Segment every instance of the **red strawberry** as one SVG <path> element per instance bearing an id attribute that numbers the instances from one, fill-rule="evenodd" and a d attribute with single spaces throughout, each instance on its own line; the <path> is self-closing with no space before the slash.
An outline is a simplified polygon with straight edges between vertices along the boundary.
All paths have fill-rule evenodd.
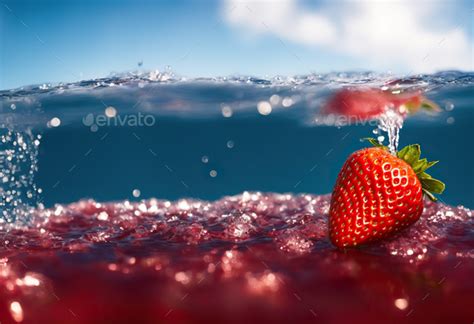
<path id="1" fill-rule="evenodd" d="M 335 114 L 358 118 L 364 120 L 376 117 L 384 112 L 388 108 L 394 109 L 403 114 L 410 113 L 414 113 L 421 108 L 431 111 L 438 111 L 439 107 L 434 103 L 423 96 L 420 91 L 412 92 L 403 92 L 399 94 L 394 94 L 389 91 L 383 91 L 379 89 L 359 89 L 346 88 L 335 93 L 328 101 L 323 108 L 323 114 Z"/>
<path id="2" fill-rule="evenodd" d="M 431 199 L 436 200 L 432 193 L 441 194 L 444 190 L 444 184 L 428 175 L 425 171 L 439 161 L 429 162 L 425 159 L 420 159 L 420 146 L 416 144 L 405 147 L 394 156 L 383 146 L 373 139 L 369 139 L 376 147 L 363 149 L 355 152 L 348 158 L 340 172 L 332 194 L 329 216 L 329 235 L 333 244 L 340 248 L 358 245 L 375 240 L 387 237 L 409 226 L 418 220 L 423 210 L 423 192 Z"/>

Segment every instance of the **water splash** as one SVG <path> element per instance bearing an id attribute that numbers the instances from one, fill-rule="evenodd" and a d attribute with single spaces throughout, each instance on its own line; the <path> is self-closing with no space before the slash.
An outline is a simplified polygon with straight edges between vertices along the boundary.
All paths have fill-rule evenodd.
<path id="1" fill-rule="evenodd" d="M 0 165 L 1 169 L 0 174 L 0 204 L 1 210 L 0 224 L 17 222 L 22 223 L 28 222 L 31 211 L 37 206 L 38 200 L 38 196 L 41 192 L 41 189 L 37 188 L 34 179 L 35 174 L 38 168 L 38 161 L 37 157 L 41 136 L 33 134 L 31 130 L 20 131 L 4 128 L 0 130 Z"/>
<path id="2" fill-rule="evenodd" d="M 378 119 L 378 124 L 377 128 L 382 131 L 386 133 L 388 138 L 388 147 L 391 153 L 394 155 L 396 154 L 398 147 L 400 130 L 402 129 L 404 121 L 404 116 L 392 109 L 387 109 L 384 114 L 381 115 Z M 383 142 L 384 138 L 383 136 L 378 138 L 379 142 Z"/>

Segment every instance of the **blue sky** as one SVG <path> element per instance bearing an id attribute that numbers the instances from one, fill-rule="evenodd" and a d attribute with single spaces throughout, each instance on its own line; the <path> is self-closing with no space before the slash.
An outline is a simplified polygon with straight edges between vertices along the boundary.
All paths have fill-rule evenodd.
<path id="1" fill-rule="evenodd" d="M 123 72 L 137 69 L 137 62 L 143 61 L 143 70 L 163 69 L 166 65 L 181 76 L 211 76 L 236 74 L 266 76 L 367 69 L 379 71 L 390 70 L 399 73 L 430 72 L 448 68 L 472 70 L 473 18 L 472 4 L 468 1 L 426 2 L 409 2 L 402 0 L 388 6 L 387 2 L 373 1 L 358 2 L 300 1 L 283 0 L 276 3 L 268 1 L 155 1 L 109 0 L 62 1 L 56 0 L 17 1 L 0 0 L 0 88 L 5 89 L 36 83 L 70 81 L 106 76 L 113 72 Z"/>

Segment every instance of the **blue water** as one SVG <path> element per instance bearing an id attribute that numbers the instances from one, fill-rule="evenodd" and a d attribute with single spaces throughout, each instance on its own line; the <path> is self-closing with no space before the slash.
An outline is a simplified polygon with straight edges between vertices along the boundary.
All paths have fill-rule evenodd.
<path id="1" fill-rule="evenodd" d="M 248 190 L 321 194 L 330 192 L 338 172 L 347 156 L 353 151 L 366 145 L 358 139 L 373 135 L 374 125 L 356 125 L 339 127 L 314 123 L 321 105 L 332 92 L 343 86 L 352 85 L 381 86 L 394 76 L 368 73 L 353 73 L 262 79 L 244 77 L 188 80 L 168 74 L 130 74 L 72 84 L 31 86 L 19 89 L 0 91 L 0 122 L 3 128 L 22 133 L 31 130 L 33 136 L 41 135 L 33 181 L 43 191 L 34 198 L 46 206 L 89 198 L 105 201 L 154 197 L 172 199 L 187 197 L 214 199 Z M 444 181 L 448 187 L 441 198 L 446 203 L 474 208 L 474 185 L 472 131 L 474 124 L 474 73 L 444 72 L 438 74 L 411 77 L 399 83 L 402 88 L 423 89 L 427 97 L 439 104 L 445 110 L 436 116 L 421 114 L 408 119 L 401 131 L 400 144 L 420 143 L 427 159 L 442 161 L 430 172 L 433 176 Z M 112 107 L 117 114 L 107 126 L 94 126 L 107 107 Z M 258 102 L 270 100 L 274 94 L 271 114 L 263 115 L 258 112 Z M 130 120 L 140 115 L 154 121 L 153 125 L 136 125 Z M 282 107 L 284 97 L 291 103 L 290 107 Z M 56 127 L 54 116 L 62 122 Z M 121 127 L 118 115 L 125 121 Z"/>

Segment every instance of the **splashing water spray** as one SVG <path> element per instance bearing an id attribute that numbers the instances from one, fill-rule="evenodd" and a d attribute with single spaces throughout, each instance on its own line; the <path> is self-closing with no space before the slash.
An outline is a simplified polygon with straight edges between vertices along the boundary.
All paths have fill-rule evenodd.
<path id="1" fill-rule="evenodd" d="M 0 123 L 0 130 L 0 229 L 3 229 L 6 224 L 23 224 L 27 223 L 34 208 L 37 207 L 41 190 L 36 185 L 34 179 L 38 166 L 38 160 L 37 158 L 41 135 L 34 135 L 30 128 L 19 130 L 14 129 L 6 123 Z"/>
<path id="2" fill-rule="evenodd" d="M 378 119 L 377 130 L 381 131 L 387 134 L 388 140 L 388 147 L 391 153 L 391 154 L 395 155 L 397 151 L 399 141 L 399 137 L 400 129 L 403 127 L 404 117 L 402 114 L 391 108 L 387 107 L 385 111 Z M 383 145 L 384 138 L 379 136 L 378 139 L 379 143 Z"/>

